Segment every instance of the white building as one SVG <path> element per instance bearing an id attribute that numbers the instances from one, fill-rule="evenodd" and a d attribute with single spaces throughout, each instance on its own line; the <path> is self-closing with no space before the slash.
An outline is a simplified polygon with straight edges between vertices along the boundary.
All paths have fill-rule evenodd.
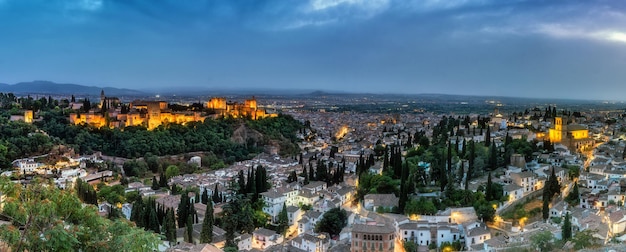
<path id="1" fill-rule="evenodd" d="M 131 215 L 132 211 L 132 204 L 128 203 L 124 203 L 126 204 L 123 204 L 121 209 L 123 214 L 127 220 L 130 220 Z"/>
<path id="2" fill-rule="evenodd" d="M 466 233 L 465 240 L 466 244 L 465 244 L 467 248 L 469 248 L 473 245 L 479 244 L 483 244 L 486 240 L 491 239 L 491 233 L 489 229 L 487 228 L 485 224 L 479 223 L 473 223 L 465 227 Z"/>
<path id="3" fill-rule="evenodd" d="M 457 224 L 451 223 L 437 223 L 421 220 L 417 221 L 412 221 L 399 225 L 397 229 L 397 236 L 400 242 L 409 241 L 413 242 L 421 246 L 428 246 L 433 243 L 436 243 L 438 247 L 444 242 L 453 242 L 461 239 L 461 233 Z"/>
<path id="4" fill-rule="evenodd" d="M 13 161 L 13 166 L 19 169 L 20 174 L 27 174 L 32 173 L 43 164 L 36 162 L 35 161 L 35 160 L 31 158 L 27 158 L 25 159 L 21 159 Z"/>
<path id="5" fill-rule="evenodd" d="M 260 229 L 255 230 L 252 235 L 252 248 L 256 248 L 262 250 L 264 250 L 269 247 L 275 245 L 279 244 L 283 242 L 283 236 L 279 234 L 278 235 L 275 231 L 263 228 L 258 228 Z"/>
<path id="6" fill-rule="evenodd" d="M 325 235 L 321 235 L 315 236 L 306 232 L 304 235 L 294 238 L 291 242 L 291 246 L 300 250 L 310 252 L 326 252 L 330 246 L 330 239 Z"/>
<path id="7" fill-rule="evenodd" d="M 281 193 L 275 190 L 271 190 L 261 194 L 265 204 L 263 208 L 263 212 L 268 214 L 271 218 L 271 223 L 276 223 L 278 220 L 278 216 L 282 210 L 284 205 L 286 201 L 286 197 Z"/>
<path id="8" fill-rule="evenodd" d="M 504 186 L 503 191 L 504 191 L 504 195 L 509 197 L 507 202 L 511 203 L 522 198 L 524 192 L 524 188 L 515 184 L 509 184 Z"/>
<path id="9" fill-rule="evenodd" d="M 526 194 L 540 189 L 543 188 L 539 186 L 538 180 L 536 176 L 531 172 L 526 171 L 526 172 L 515 173 L 511 173 L 510 176 L 512 181 L 517 185 L 523 188 L 524 194 Z"/>
<path id="10" fill-rule="evenodd" d="M 238 245 L 238 250 L 241 251 L 248 251 L 252 249 L 252 235 L 248 234 L 245 234 L 241 235 L 237 245 Z"/>
<path id="11" fill-rule="evenodd" d="M 201 167 L 201 157 L 197 156 L 193 156 L 193 158 L 192 156 L 188 162 L 188 164 L 196 165 L 197 167 Z"/>
<path id="12" fill-rule="evenodd" d="M 312 230 L 316 227 L 315 226 L 322 216 L 322 213 L 314 211 L 307 211 L 298 222 L 298 234 L 302 234 Z"/>

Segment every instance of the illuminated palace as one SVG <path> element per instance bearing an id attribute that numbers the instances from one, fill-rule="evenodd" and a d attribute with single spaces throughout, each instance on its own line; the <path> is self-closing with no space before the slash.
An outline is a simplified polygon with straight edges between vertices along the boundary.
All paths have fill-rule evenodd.
<path id="1" fill-rule="evenodd" d="M 207 103 L 207 108 L 213 111 L 217 114 L 221 116 L 244 117 L 249 117 L 253 119 L 259 119 L 265 117 L 271 117 L 276 115 L 274 114 L 266 114 L 265 110 L 260 110 L 257 106 L 257 102 L 255 98 L 245 100 L 243 104 L 235 102 L 227 102 L 225 98 L 221 97 L 210 99 Z"/>
<path id="2" fill-rule="evenodd" d="M 553 127 L 549 129 L 549 138 L 550 142 L 555 143 L 560 143 L 572 149 L 580 151 L 584 151 L 593 146 L 594 143 L 593 139 L 589 138 L 589 130 L 584 126 L 576 124 L 567 124 L 568 117 L 555 117 Z"/>
<path id="3" fill-rule="evenodd" d="M 97 127 L 104 127 L 104 126 L 121 128 L 131 126 L 143 126 L 151 130 L 163 124 L 171 123 L 184 124 L 189 122 L 204 121 L 207 117 L 207 113 L 196 111 L 191 111 L 175 112 L 168 108 L 167 102 L 163 101 L 150 101 L 136 100 L 132 102 L 127 106 L 121 103 L 119 99 L 115 97 L 106 97 L 102 91 L 101 96 L 100 107 L 97 109 L 93 109 L 86 113 L 70 113 L 70 122 L 73 124 L 87 124 Z M 269 116 L 276 116 L 273 114 L 266 114 L 264 110 L 259 110 L 255 98 L 246 100 L 244 104 L 231 103 L 227 103 L 224 98 L 212 98 L 207 104 L 208 108 L 218 116 L 249 117 L 253 119 L 257 119 Z"/>

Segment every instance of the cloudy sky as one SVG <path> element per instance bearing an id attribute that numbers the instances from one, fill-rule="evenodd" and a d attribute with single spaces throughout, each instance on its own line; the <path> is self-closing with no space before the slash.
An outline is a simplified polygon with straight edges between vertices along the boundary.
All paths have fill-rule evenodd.
<path id="1" fill-rule="evenodd" d="M 625 100 L 626 88 L 626 0 L 565 0 L 561 1 L 531 0 L 176 0 L 0 0 L 0 82 L 7 83 L 36 80 L 141 89 L 153 89 L 176 86 L 210 88 L 226 87 L 233 88 L 313 89 L 384 93 L 432 93 Z"/>

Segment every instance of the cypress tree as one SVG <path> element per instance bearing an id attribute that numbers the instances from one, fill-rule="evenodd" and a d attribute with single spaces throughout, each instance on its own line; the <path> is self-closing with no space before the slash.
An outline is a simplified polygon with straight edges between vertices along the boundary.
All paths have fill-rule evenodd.
<path id="1" fill-rule="evenodd" d="M 555 194 L 559 194 L 560 192 L 560 185 L 558 179 L 555 174 L 554 169 L 555 168 L 552 168 L 550 177 L 549 177 L 548 182 L 549 190 L 548 188 L 550 195 L 549 193 L 550 200 Z"/>
<path id="2" fill-rule="evenodd" d="M 239 188 L 238 193 L 241 194 L 245 194 L 246 192 L 246 183 L 243 171 L 244 170 L 240 170 L 238 174 L 238 182 Z"/>
<path id="3" fill-rule="evenodd" d="M 134 222 L 135 222 L 138 227 L 144 227 L 144 211 L 143 200 L 140 195 L 139 198 L 134 202 L 131 214 L 130 220 Z"/>
<path id="4" fill-rule="evenodd" d="M 447 180 L 448 176 L 448 175 L 446 172 L 444 161 L 441 159 L 437 160 L 439 172 L 440 191 L 443 192 L 448 182 Z"/>
<path id="5" fill-rule="evenodd" d="M 407 162 L 405 161 L 403 165 L 402 172 L 400 188 L 399 209 L 399 210 L 403 214 L 406 206 L 406 202 L 408 201 L 408 181 L 409 171 Z"/>
<path id="6" fill-rule="evenodd" d="M 346 161 L 344 157 L 342 160 L 342 164 L 341 171 L 339 177 L 339 182 L 344 182 L 344 176 L 346 169 Z"/>
<path id="7" fill-rule="evenodd" d="M 542 215 L 543 219 L 546 220 L 549 218 L 549 207 L 550 201 L 549 190 L 546 190 L 546 188 L 544 188 L 543 196 Z"/>
<path id="8" fill-rule="evenodd" d="M 195 209 L 195 204 L 189 204 L 189 208 L 188 213 L 192 218 L 193 224 L 199 223 L 198 222 L 198 218 L 197 213 Z"/>
<path id="9" fill-rule="evenodd" d="M 497 152 L 496 147 L 494 142 L 492 142 L 490 147 L 489 150 L 489 166 L 491 170 L 495 170 L 497 167 Z"/>
<path id="10" fill-rule="evenodd" d="M 465 188 L 467 191 L 469 181 L 472 177 L 473 172 L 474 168 L 475 150 L 475 144 L 473 140 L 470 140 L 469 146 L 470 152 L 468 163 L 468 167 L 466 177 L 465 184 Z"/>
<path id="11" fill-rule="evenodd" d="M 149 214 L 148 215 L 148 219 L 149 221 L 146 227 L 148 229 L 158 234 L 160 233 L 160 229 L 158 217 L 154 205 L 151 204 L 147 206 L 149 209 L 147 210 Z"/>
<path id="12" fill-rule="evenodd" d="M 193 230 L 192 217 L 190 214 L 186 219 L 186 241 L 193 244 L 194 243 L 193 238 Z"/>
<path id="13" fill-rule="evenodd" d="M 214 220 L 213 213 L 213 205 L 212 203 L 208 203 L 206 209 L 200 238 L 200 242 L 203 243 L 211 243 L 212 241 Z"/>
<path id="14" fill-rule="evenodd" d="M 159 182 L 157 180 L 156 176 L 153 175 L 151 189 L 154 190 L 158 190 L 160 187 Z"/>
<path id="15" fill-rule="evenodd" d="M 485 191 L 485 198 L 487 201 L 491 201 L 494 200 L 493 189 L 492 181 L 491 172 L 489 172 L 488 177 L 487 183 Z"/>
<path id="16" fill-rule="evenodd" d="M 247 194 L 249 193 L 253 193 L 254 190 L 256 190 L 256 187 L 254 183 L 254 168 L 249 168 L 247 173 L 247 177 L 246 189 L 245 193 Z"/>
<path id="17" fill-rule="evenodd" d="M 307 175 L 308 173 L 306 171 L 306 166 L 304 169 L 304 179 L 303 183 L 304 185 L 308 185 L 309 183 L 309 176 Z"/>
<path id="18" fill-rule="evenodd" d="M 221 201 L 221 197 L 219 195 L 218 189 L 218 185 L 216 182 L 215 187 L 213 191 L 212 198 L 212 199 L 214 203 L 220 203 Z"/>
<path id="19" fill-rule="evenodd" d="M 283 203 L 283 207 L 281 211 L 278 216 L 278 223 L 277 232 L 280 234 L 284 235 L 286 232 L 288 225 L 288 217 L 287 208 L 285 203 Z"/>
<path id="20" fill-rule="evenodd" d="M 565 241 L 571 239 L 572 235 L 572 229 L 570 217 L 569 212 L 567 212 L 562 227 L 562 239 Z"/>
<path id="21" fill-rule="evenodd" d="M 452 150 L 451 143 L 452 142 L 448 141 L 447 159 L 447 168 L 446 173 L 450 173 L 452 170 Z"/>
<path id="22" fill-rule="evenodd" d="M 305 165 L 302 165 L 303 168 L 302 175 L 304 179 L 304 180 L 308 180 L 308 173 L 307 169 Z"/>
<path id="23" fill-rule="evenodd" d="M 171 208 L 168 208 L 166 212 L 166 219 L 164 222 L 164 230 L 165 236 L 167 241 L 174 242 L 176 241 L 176 222 L 174 212 Z"/>
<path id="24" fill-rule="evenodd" d="M 312 164 L 310 162 L 309 165 L 309 177 L 308 175 L 309 181 L 316 181 L 315 176 L 315 175 Z M 358 173 L 358 168 L 357 171 Z"/>
<path id="25" fill-rule="evenodd" d="M 159 183 L 160 187 L 167 187 L 167 180 L 165 176 L 165 173 L 163 172 L 161 172 L 159 180 Z"/>
<path id="26" fill-rule="evenodd" d="M 201 196 L 201 203 L 206 205 L 206 203 L 207 205 L 209 200 L 208 193 L 208 192 L 206 188 L 204 188 L 204 189 Z"/>
<path id="27" fill-rule="evenodd" d="M 187 193 L 182 193 L 181 196 L 181 200 L 178 206 L 177 215 L 179 228 L 184 228 L 187 222 L 187 218 L 189 215 L 189 211 L 188 213 L 189 207 L 189 199 Z"/>
<path id="28" fill-rule="evenodd" d="M 464 167 L 465 162 L 464 159 L 461 163 L 460 167 L 457 170 L 457 177 L 456 181 L 460 183 L 463 181 L 463 178 L 465 174 Z"/>
<path id="29" fill-rule="evenodd" d="M 256 200 L 257 191 L 257 187 L 256 182 L 257 184 L 256 173 L 259 172 L 254 170 L 254 169 L 252 169 L 252 173 L 250 175 L 249 183 L 248 185 L 250 189 L 251 190 L 247 192 L 251 195 L 252 195 L 252 199 L 255 200 Z"/>

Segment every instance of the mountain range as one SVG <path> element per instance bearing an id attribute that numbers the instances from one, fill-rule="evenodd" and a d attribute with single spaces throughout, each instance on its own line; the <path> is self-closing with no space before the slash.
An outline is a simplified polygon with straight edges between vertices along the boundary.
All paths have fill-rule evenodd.
<path id="1" fill-rule="evenodd" d="M 61 94 L 65 95 L 69 94 L 80 95 L 99 95 L 103 89 L 107 96 L 139 96 L 148 95 L 144 92 L 130 89 L 124 89 L 108 87 L 104 87 L 88 86 L 76 84 L 58 83 L 47 81 L 32 81 L 30 82 L 22 82 L 14 84 L 6 84 L 0 83 L 0 92 L 25 95 L 32 94 L 43 94 L 48 95 Z"/>

